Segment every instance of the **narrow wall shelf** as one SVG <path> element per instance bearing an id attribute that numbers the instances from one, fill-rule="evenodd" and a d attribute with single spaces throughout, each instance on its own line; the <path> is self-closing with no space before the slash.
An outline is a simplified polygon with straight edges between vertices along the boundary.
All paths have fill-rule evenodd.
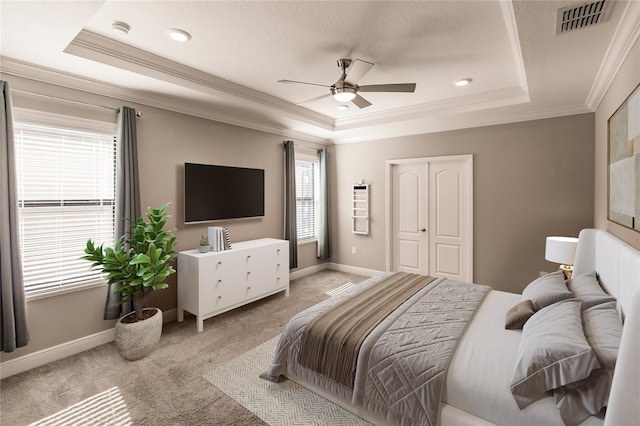
<path id="1" fill-rule="evenodd" d="M 354 184 L 352 190 L 352 233 L 356 234 L 367 235 L 369 234 L 369 184 Z"/>

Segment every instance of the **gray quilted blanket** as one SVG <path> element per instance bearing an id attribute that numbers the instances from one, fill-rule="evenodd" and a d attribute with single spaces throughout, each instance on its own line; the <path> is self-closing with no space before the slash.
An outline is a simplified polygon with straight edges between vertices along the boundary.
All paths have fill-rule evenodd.
<path id="1" fill-rule="evenodd" d="M 301 337 L 307 322 L 337 303 L 366 286 L 374 285 L 390 274 L 382 274 L 354 287 L 351 291 L 335 296 L 296 315 L 286 326 L 279 341 L 272 365 L 260 377 L 277 382 L 284 376 L 294 378 L 299 377 L 320 387 L 351 405 L 357 411 L 365 410 L 368 415 L 397 425 L 438 425 L 441 399 L 447 369 L 456 347 L 474 313 L 491 287 L 439 278 L 417 293 L 379 324 L 364 341 L 358 356 L 356 375 L 353 390 L 319 375 L 297 364 Z"/>

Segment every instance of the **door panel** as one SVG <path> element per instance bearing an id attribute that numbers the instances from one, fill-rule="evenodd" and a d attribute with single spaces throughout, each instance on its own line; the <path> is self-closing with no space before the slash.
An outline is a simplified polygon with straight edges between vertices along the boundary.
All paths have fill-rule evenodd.
<path id="1" fill-rule="evenodd" d="M 393 251 L 394 255 L 393 266 L 395 271 L 425 274 L 427 273 L 426 254 L 426 233 L 420 231 L 426 226 L 426 199 L 423 195 L 426 190 L 426 167 L 422 164 L 409 164 L 405 165 L 398 165 L 393 168 L 392 182 L 393 188 L 393 228 L 394 232 Z"/>
<path id="2" fill-rule="evenodd" d="M 465 281 L 472 281 L 472 277 L 468 273 L 467 263 L 471 260 L 465 255 L 471 240 L 469 218 L 471 207 L 469 201 L 469 171 L 466 161 L 451 160 L 449 161 L 437 161 L 429 163 L 429 187 L 430 225 L 429 239 L 433 248 L 429 261 L 429 270 L 431 274 L 458 279 Z"/>

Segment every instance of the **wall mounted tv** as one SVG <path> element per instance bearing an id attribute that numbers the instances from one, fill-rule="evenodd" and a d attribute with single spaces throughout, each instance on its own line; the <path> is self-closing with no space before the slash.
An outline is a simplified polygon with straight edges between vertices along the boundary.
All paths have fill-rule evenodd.
<path id="1" fill-rule="evenodd" d="M 228 219 L 264 217 L 264 169 L 258 169 L 189 163 L 185 163 L 184 174 L 184 211 L 185 223 L 205 222 Z"/>

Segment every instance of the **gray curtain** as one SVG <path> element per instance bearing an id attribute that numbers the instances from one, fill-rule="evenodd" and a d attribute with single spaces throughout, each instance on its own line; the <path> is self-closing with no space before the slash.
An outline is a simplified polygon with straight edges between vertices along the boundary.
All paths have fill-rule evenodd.
<path id="1" fill-rule="evenodd" d="M 13 132 L 13 122 L 9 83 L 0 80 L 0 84 L 2 91 L 2 101 L 0 107 L 0 125 L 1 129 L 0 142 L 0 270 L 1 277 L 0 288 L 0 308 L 1 334 L 0 351 L 5 352 L 11 352 L 20 347 L 26 346 L 29 342 L 26 313 L 26 301 L 18 237 L 18 209 L 17 186 L 15 164 L 15 146 Z"/>
<path id="2" fill-rule="evenodd" d="M 135 109 L 127 107 L 122 107 L 118 115 L 118 122 L 116 156 L 116 194 L 115 217 L 115 240 L 127 232 L 129 228 L 129 220 L 134 221 L 141 215 L 139 181 L 138 172 L 136 113 Z M 115 291 L 116 285 L 109 285 L 104 315 L 104 320 L 117 319 L 133 310 L 132 302 L 121 304 L 121 294 Z"/>
<path id="3" fill-rule="evenodd" d="M 295 168 L 295 154 L 293 141 L 284 141 L 285 159 L 285 227 L 284 238 L 289 241 L 289 257 L 290 269 L 297 268 L 297 240 L 296 197 Z"/>
<path id="4" fill-rule="evenodd" d="M 324 260 L 330 258 L 330 239 L 329 216 L 329 204 L 327 170 L 327 154 L 326 149 L 318 149 L 319 187 L 319 195 L 317 228 L 317 258 Z"/>

